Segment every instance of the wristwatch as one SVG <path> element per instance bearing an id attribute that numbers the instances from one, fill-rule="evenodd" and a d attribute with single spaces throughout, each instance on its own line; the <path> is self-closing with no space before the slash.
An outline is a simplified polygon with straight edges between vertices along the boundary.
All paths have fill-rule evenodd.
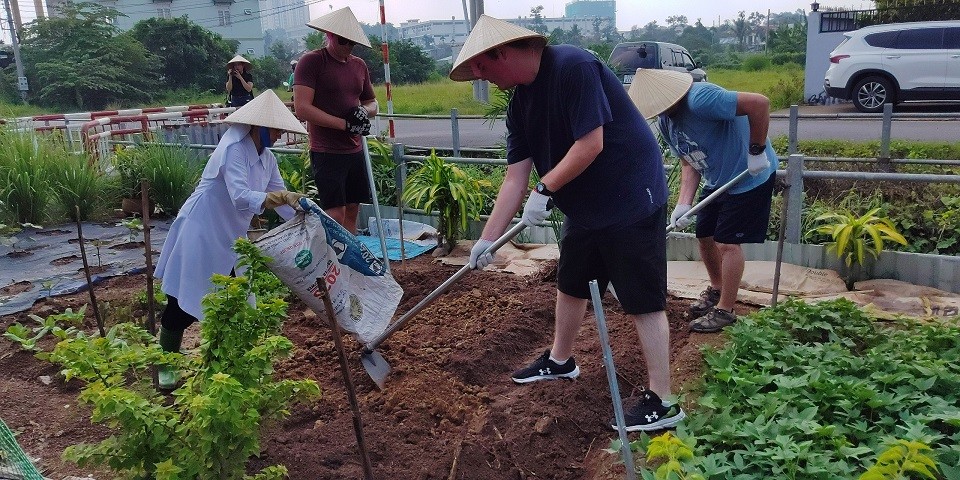
<path id="1" fill-rule="evenodd" d="M 552 196 L 553 192 L 542 182 L 538 182 L 534 187 L 535 191 L 543 195 L 548 196 Z"/>
<path id="2" fill-rule="evenodd" d="M 766 148 L 765 144 L 754 143 L 750 143 L 748 150 L 750 155 L 759 155 L 763 153 Z"/>

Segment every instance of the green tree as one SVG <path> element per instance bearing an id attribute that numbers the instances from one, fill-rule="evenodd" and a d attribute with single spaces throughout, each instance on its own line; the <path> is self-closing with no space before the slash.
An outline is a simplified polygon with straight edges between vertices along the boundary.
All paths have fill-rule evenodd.
<path id="1" fill-rule="evenodd" d="M 111 104 L 145 104 L 150 102 L 160 83 L 157 58 L 132 36 L 119 33 L 114 24 L 120 14 L 117 10 L 92 3 L 66 3 L 60 5 L 60 17 L 38 19 L 23 29 L 22 52 L 27 75 L 34 79 L 35 101 L 43 105 L 65 109 L 101 109 Z"/>
<path id="2" fill-rule="evenodd" d="M 739 51 L 744 51 L 745 49 L 747 37 L 750 35 L 751 29 L 750 23 L 747 18 L 744 11 L 740 11 L 737 18 L 733 23 L 733 31 L 738 41 L 738 45 Z"/>
<path id="3" fill-rule="evenodd" d="M 807 29 L 806 25 L 798 23 L 791 25 L 783 25 L 771 32 L 768 44 L 771 53 L 803 53 L 806 51 Z"/>
<path id="4" fill-rule="evenodd" d="M 219 92 L 223 87 L 225 64 L 233 55 L 238 45 L 237 40 L 226 40 L 221 36 L 194 23 L 185 17 L 177 18 L 152 18 L 140 21 L 128 33 L 138 40 L 153 54 L 159 57 L 161 74 L 160 83 L 163 87 L 172 89 L 191 88 L 203 90 L 214 89 Z"/>
<path id="5" fill-rule="evenodd" d="M 545 36 L 548 32 L 548 28 L 545 23 L 543 18 L 542 12 L 544 8 L 542 5 L 538 5 L 530 10 L 533 20 L 531 24 L 531 30 L 532 30 Z"/>
<path id="6" fill-rule="evenodd" d="M 389 47 L 391 74 L 391 83 L 398 84 L 421 83 L 427 80 L 436 67 L 436 62 L 428 56 L 417 46 L 408 40 L 388 42 Z M 381 42 L 378 38 L 370 37 L 371 49 L 360 47 L 354 48 L 354 54 L 364 59 L 370 71 L 372 82 L 377 83 L 384 83 L 384 68 L 381 50 Z"/>
<path id="7" fill-rule="evenodd" d="M 274 56 L 267 56 L 250 58 L 254 79 L 255 92 L 279 87 L 289 76 L 289 64 L 280 60 Z"/>

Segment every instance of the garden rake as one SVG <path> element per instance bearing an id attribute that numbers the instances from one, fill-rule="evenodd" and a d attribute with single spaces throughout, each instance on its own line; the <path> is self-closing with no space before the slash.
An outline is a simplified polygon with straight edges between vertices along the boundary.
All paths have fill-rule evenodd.
<path id="1" fill-rule="evenodd" d="M 473 269 L 468 263 L 450 277 L 391 325 L 379 336 L 365 345 L 361 353 L 361 362 L 370 377 L 380 389 L 384 388 L 386 378 L 391 370 L 389 363 L 376 349 L 382 342 L 417 314 L 432 303 L 452 285 Z M 522 231 L 527 226 L 522 222 L 516 224 L 499 238 L 486 251 L 492 254 Z"/>

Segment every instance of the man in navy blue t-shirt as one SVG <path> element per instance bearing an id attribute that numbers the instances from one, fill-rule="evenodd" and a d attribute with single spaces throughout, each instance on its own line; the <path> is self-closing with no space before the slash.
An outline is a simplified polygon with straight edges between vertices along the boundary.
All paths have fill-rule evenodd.
<path id="1" fill-rule="evenodd" d="M 449 76 L 456 81 L 489 80 L 502 90 L 515 89 L 507 111 L 507 172 L 486 226 L 471 252 L 470 266 L 482 269 L 494 259 L 487 249 L 508 227 L 529 191 L 521 221 L 529 226 L 541 224 L 548 216 L 547 204 L 550 199 L 564 214 L 558 275 L 553 346 L 526 367 L 515 372 L 511 378 L 517 383 L 579 376 L 579 369 L 572 355 L 573 345 L 590 298 L 589 282 L 597 279 L 602 290 L 612 283 L 625 312 L 635 323 L 648 371 L 649 387 L 626 414 L 628 431 L 664 429 L 677 424 L 685 415 L 676 403 L 661 400 L 670 395 L 669 328 L 666 313 L 666 255 L 665 239 L 667 190 L 661 154 L 653 134 L 613 72 L 588 51 L 569 45 L 547 46 L 545 37 L 532 31 L 483 15 L 469 36 Z M 534 167 L 541 180 L 529 190 L 530 174 Z"/>

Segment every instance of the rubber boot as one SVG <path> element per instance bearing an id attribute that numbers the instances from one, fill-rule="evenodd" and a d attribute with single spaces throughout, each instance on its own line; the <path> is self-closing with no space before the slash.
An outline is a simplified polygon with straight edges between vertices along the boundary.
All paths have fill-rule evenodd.
<path id="1" fill-rule="evenodd" d="M 163 351 L 179 353 L 183 335 L 183 330 L 178 331 L 166 329 L 161 325 L 158 336 L 158 341 Z M 158 369 L 158 385 L 161 390 L 174 390 L 179 380 L 179 371 L 173 367 L 167 366 L 160 366 Z"/>

